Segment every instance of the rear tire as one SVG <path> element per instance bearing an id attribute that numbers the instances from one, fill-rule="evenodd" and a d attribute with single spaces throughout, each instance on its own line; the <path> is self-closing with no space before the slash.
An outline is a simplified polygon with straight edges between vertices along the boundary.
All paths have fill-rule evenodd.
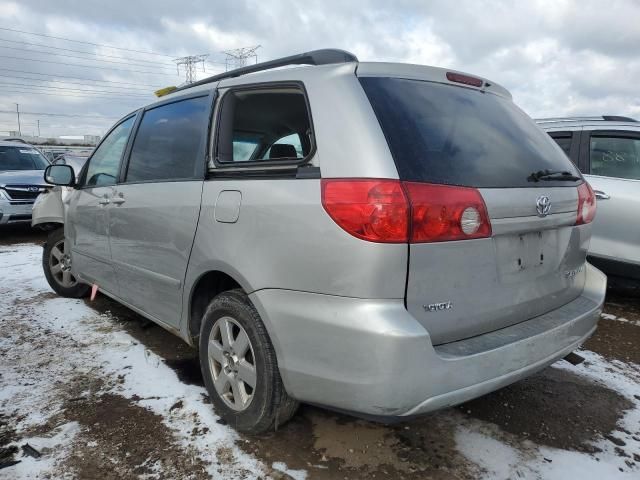
<path id="1" fill-rule="evenodd" d="M 49 234 L 43 252 L 42 264 L 46 279 L 51 287 L 58 295 L 70 298 L 80 298 L 86 296 L 89 292 L 90 288 L 87 284 L 80 283 L 70 271 L 70 258 L 65 250 L 65 243 L 64 228 L 60 227 Z"/>
<path id="2" fill-rule="evenodd" d="M 257 311 L 243 291 L 237 289 L 222 293 L 213 299 L 204 314 L 199 337 L 199 351 L 201 368 L 205 384 L 216 411 L 226 422 L 241 433 L 256 434 L 275 429 L 289 420 L 295 413 L 299 403 L 288 395 L 281 380 L 274 348 Z"/>

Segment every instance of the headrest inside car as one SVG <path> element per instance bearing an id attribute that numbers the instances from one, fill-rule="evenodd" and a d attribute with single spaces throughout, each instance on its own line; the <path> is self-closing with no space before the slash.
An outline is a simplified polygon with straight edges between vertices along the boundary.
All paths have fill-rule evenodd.
<path id="1" fill-rule="evenodd" d="M 269 154 L 269 159 L 288 158 L 297 158 L 297 154 L 296 150 L 294 146 L 290 144 L 275 144 L 271 146 Z"/>

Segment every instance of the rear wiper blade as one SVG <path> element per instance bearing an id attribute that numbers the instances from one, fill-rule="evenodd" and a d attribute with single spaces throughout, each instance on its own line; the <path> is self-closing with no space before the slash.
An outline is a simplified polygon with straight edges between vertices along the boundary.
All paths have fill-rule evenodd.
<path id="1" fill-rule="evenodd" d="M 548 169 L 546 170 L 540 170 L 540 171 L 531 173 L 527 179 L 529 181 L 537 182 L 542 180 L 543 181 L 549 181 L 553 180 L 558 181 L 577 181 L 581 179 L 581 178 L 574 175 L 568 171 L 553 171 Z"/>

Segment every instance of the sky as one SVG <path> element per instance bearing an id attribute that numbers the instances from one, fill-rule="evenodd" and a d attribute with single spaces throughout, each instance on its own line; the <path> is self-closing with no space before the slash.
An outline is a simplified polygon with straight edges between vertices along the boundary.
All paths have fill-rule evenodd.
<path id="1" fill-rule="evenodd" d="M 119 117 L 154 100 L 155 89 L 184 82 L 184 71 L 177 72 L 173 59 L 185 55 L 208 54 L 207 62 L 197 70 L 198 79 L 224 71 L 226 50 L 261 45 L 257 52 L 260 61 L 320 48 L 340 48 L 355 53 L 360 60 L 409 62 L 451 68 L 486 77 L 510 89 L 517 104 L 533 117 L 612 114 L 640 117 L 640 0 L 531 0 L 527 1 L 449 0 L 342 1 L 236 0 L 229 2 L 210 0 L 180 2 L 161 0 L 55 0 L 24 0 L 0 2 L 0 135 L 17 128 L 16 103 L 21 111 L 22 132 L 36 135 L 39 119 L 41 136 L 103 134 Z"/>

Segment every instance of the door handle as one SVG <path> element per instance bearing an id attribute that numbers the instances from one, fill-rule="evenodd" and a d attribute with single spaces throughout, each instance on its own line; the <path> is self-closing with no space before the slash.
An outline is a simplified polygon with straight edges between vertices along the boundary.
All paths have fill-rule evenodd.
<path id="1" fill-rule="evenodd" d="M 110 200 L 106 194 L 97 202 L 101 205 L 108 205 L 110 202 Z"/>
<path id="2" fill-rule="evenodd" d="M 124 203 L 126 201 L 122 193 L 120 193 L 116 196 L 114 196 L 111 200 L 112 203 L 116 205 L 120 205 Z"/>
<path id="3" fill-rule="evenodd" d="M 611 198 L 609 195 L 604 192 L 599 190 L 595 190 L 594 192 L 597 199 L 603 200 L 607 200 Z"/>

